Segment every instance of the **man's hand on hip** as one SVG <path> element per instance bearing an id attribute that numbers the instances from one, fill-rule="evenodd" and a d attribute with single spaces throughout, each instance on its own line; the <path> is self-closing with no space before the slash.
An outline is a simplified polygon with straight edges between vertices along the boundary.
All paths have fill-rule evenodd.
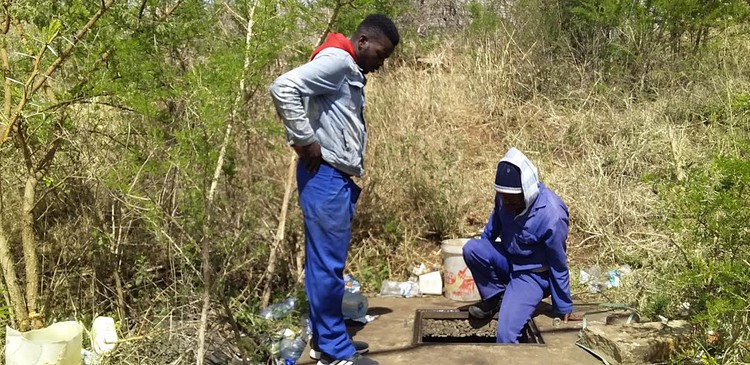
<path id="1" fill-rule="evenodd" d="M 294 145 L 293 147 L 302 162 L 307 170 L 311 172 L 317 172 L 322 161 L 321 146 L 317 141 L 305 146 Z"/>

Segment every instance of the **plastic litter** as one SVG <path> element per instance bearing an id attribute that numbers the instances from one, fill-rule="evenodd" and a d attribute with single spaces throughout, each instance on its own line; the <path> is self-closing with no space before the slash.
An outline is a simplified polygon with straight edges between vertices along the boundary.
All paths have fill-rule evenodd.
<path id="1" fill-rule="evenodd" d="M 91 344 L 95 353 L 98 354 L 103 354 L 111 351 L 115 349 L 117 345 L 118 337 L 114 319 L 110 317 L 103 317 L 99 316 L 93 321 L 91 333 Z"/>
<path id="2" fill-rule="evenodd" d="M 359 293 L 361 289 L 361 286 L 359 282 L 350 275 L 348 274 L 344 276 L 345 287 L 345 291 L 352 293 Z"/>
<path id="3" fill-rule="evenodd" d="M 81 355 L 83 359 L 83 364 L 86 365 L 95 365 L 99 364 L 100 359 L 99 355 L 94 352 L 90 351 L 86 349 L 82 349 L 81 351 Z"/>
<path id="4" fill-rule="evenodd" d="M 601 279 L 601 271 L 598 265 L 594 265 L 586 270 L 581 270 L 580 277 L 580 284 L 588 284 L 588 293 L 597 293 L 601 292 L 604 287 L 604 284 Z"/>
<path id="5" fill-rule="evenodd" d="M 264 309 L 260 312 L 260 316 L 265 319 L 270 320 L 283 318 L 294 310 L 296 303 L 296 298 L 289 297 L 283 302 L 271 305 Z"/>
<path id="6" fill-rule="evenodd" d="M 303 314 L 301 318 L 300 323 L 301 332 L 300 337 L 303 341 L 307 342 L 311 340 L 312 335 L 311 322 L 310 324 L 309 316 L 307 314 Z"/>
<path id="7" fill-rule="evenodd" d="M 426 265 L 423 263 L 419 264 L 421 265 L 415 267 L 412 269 L 412 273 L 417 276 L 419 276 L 425 273 L 426 273 L 427 269 Z"/>
<path id="8" fill-rule="evenodd" d="M 622 278 L 632 273 L 632 270 L 629 265 L 623 265 L 618 268 L 606 271 L 606 274 L 602 272 L 598 265 L 594 265 L 585 270 L 580 270 L 580 284 L 588 284 L 588 291 L 591 293 L 598 293 L 605 289 L 610 289 L 620 287 Z"/>
<path id="9" fill-rule="evenodd" d="M 443 281 L 441 275 L 439 271 L 433 271 L 435 272 L 426 273 L 419 276 L 418 280 L 419 284 L 419 288 L 422 294 L 442 295 L 443 289 Z"/>
<path id="10" fill-rule="evenodd" d="M 410 298 L 416 296 L 420 294 L 420 290 L 419 286 L 416 282 L 412 281 L 401 282 L 386 280 L 382 282 L 380 295 L 386 297 L 401 297 Z"/>
<path id="11" fill-rule="evenodd" d="M 279 352 L 280 356 L 284 361 L 284 365 L 295 365 L 297 361 L 301 356 L 306 346 L 307 342 L 298 337 L 299 338 L 285 338 L 281 340 L 279 347 Z"/>
<path id="12" fill-rule="evenodd" d="M 368 302 L 367 298 L 363 295 L 359 293 L 353 293 L 345 291 L 342 303 L 342 312 L 345 320 L 346 319 L 358 320 L 365 317 L 368 309 Z"/>
<path id="13" fill-rule="evenodd" d="M 82 352 L 82 327 L 78 322 L 72 321 L 54 323 L 46 328 L 24 332 L 20 332 L 7 326 L 6 325 L 5 359 L 7 365 L 28 365 L 45 364 L 68 365 L 80 365 L 83 359 Z"/>
<path id="14" fill-rule="evenodd" d="M 609 279 L 607 285 L 607 289 L 616 288 L 620 286 L 620 271 L 618 270 L 609 270 L 608 273 Z"/>

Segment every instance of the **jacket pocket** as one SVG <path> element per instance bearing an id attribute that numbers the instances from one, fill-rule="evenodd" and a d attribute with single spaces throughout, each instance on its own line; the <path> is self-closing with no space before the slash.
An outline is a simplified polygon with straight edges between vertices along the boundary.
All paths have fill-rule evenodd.
<path id="1" fill-rule="evenodd" d="M 359 113 L 362 109 L 364 101 L 364 93 L 363 91 L 364 87 L 364 83 L 354 80 L 347 80 L 349 94 L 350 98 L 348 106 L 352 111 Z"/>

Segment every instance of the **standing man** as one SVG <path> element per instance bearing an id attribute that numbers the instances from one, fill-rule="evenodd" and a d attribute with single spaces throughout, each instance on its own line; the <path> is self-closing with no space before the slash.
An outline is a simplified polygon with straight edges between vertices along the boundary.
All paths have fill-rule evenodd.
<path id="1" fill-rule="evenodd" d="M 366 16 L 350 39 L 338 33 L 330 34 L 325 43 L 314 51 L 311 61 L 278 77 L 270 87 L 271 96 L 287 132 L 288 142 L 298 154 L 297 181 L 305 228 L 305 287 L 310 306 L 310 317 L 312 330 L 311 357 L 317 360 L 319 365 L 370 365 L 379 363 L 361 355 L 369 350 L 366 343 L 352 341 L 347 333 L 342 313 L 342 303 L 344 292 L 343 271 L 351 239 L 351 223 L 361 189 L 352 181 L 352 176 L 362 177 L 364 173 L 363 163 L 367 134 L 363 111 L 365 104 L 364 88 L 366 83 L 365 74 L 378 70 L 392 53 L 400 40 L 399 32 L 390 18 L 380 14 Z"/>
<path id="2" fill-rule="evenodd" d="M 566 256 L 566 240 L 568 233 L 569 216 L 567 207 L 558 196 L 539 181 L 536 167 L 517 149 L 511 148 L 498 164 L 494 186 L 495 192 L 495 206 L 480 239 L 469 240 L 463 250 L 464 260 L 471 271 L 482 299 L 479 303 L 468 308 L 471 316 L 478 318 L 489 318 L 499 309 L 497 336 L 497 343 L 518 343 L 523 327 L 532 316 L 541 299 L 551 295 L 553 310 L 561 315 L 566 323 L 570 320 L 579 320 L 578 316 L 572 317 L 573 307 L 569 285 L 569 274 Z"/>

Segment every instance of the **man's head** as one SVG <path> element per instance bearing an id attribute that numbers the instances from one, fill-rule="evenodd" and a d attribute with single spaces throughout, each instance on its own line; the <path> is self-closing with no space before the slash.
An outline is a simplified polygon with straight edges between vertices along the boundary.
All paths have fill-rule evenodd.
<path id="1" fill-rule="evenodd" d="M 359 25 L 355 34 L 352 38 L 352 42 L 357 56 L 357 63 L 364 73 L 375 71 L 381 67 L 386 59 L 391 55 L 400 40 L 400 35 L 395 25 L 391 19 L 384 15 L 380 14 L 370 14 Z"/>
<path id="2" fill-rule="evenodd" d="M 503 209 L 516 215 L 521 213 L 526 208 L 522 186 L 521 173 L 520 169 L 516 166 L 506 161 L 501 161 L 498 165 L 494 184 L 496 193 L 502 200 L 502 205 Z"/>

